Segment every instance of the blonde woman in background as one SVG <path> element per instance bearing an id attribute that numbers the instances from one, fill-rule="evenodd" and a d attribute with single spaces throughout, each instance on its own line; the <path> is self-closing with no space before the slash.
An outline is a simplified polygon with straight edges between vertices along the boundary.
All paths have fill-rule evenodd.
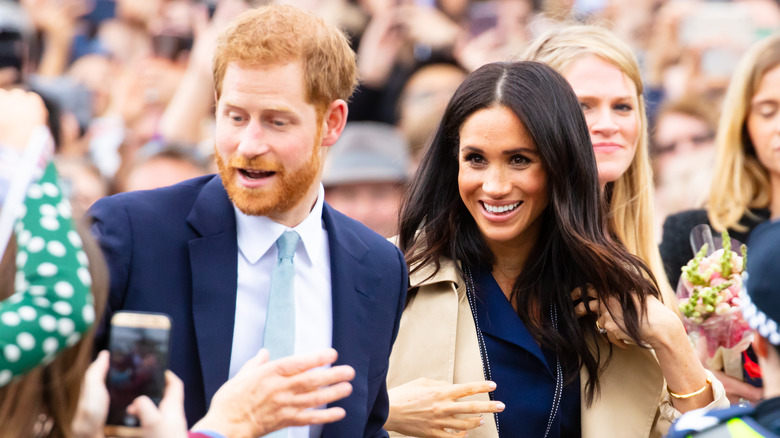
<path id="1" fill-rule="evenodd" d="M 609 203 L 611 225 L 618 238 L 632 254 L 637 255 L 648 265 L 658 284 L 665 304 L 677 312 L 676 299 L 666 276 L 654 237 L 653 179 L 649 155 L 648 126 L 643 95 L 643 88 L 637 59 L 629 47 L 610 31 L 602 27 L 587 25 L 575 25 L 552 30 L 532 41 L 521 59 L 544 62 L 558 71 L 569 81 L 582 106 L 593 144 L 599 171 L 599 181 Z"/>
<path id="2" fill-rule="evenodd" d="M 679 278 L 681 269 L 693 255 L 689 242 L 689 235 L 692 228 L 700 224 L 709 224 L 717 233 L 727 229 L 732 238 L 745 242 L 754 228 L 762 222 L 780 217 L 780 34 L 774 34 L 751 47 L 741 61 L 732 79 L 725 98 L 716 136 L 716 158 L 712 183 L 704 210 L 691 210 L 670 216 L 663 225 L 663 238 L 660 249 L 669 278 L 675 282 Z M 720 376 L 732 401 L 742 397 L 755 402 L 761 395 L 760 389 L 732 378 Z"/>

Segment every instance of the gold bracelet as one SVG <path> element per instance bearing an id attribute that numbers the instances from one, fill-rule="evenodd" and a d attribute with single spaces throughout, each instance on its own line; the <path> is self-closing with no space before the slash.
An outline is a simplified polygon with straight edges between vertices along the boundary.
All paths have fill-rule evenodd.
<path id="1" fill-rule="evenodd" d="M 667 390 L 671 396 L 677 399 L 687 399 L 695 396 L 700 394 L 706 390 L 712 383 L 711 376 L 707 374 L 705 385 L 701 388 L 693 392 L 686 394 L 677 394 L 671 391 L 667 384 Z"/>

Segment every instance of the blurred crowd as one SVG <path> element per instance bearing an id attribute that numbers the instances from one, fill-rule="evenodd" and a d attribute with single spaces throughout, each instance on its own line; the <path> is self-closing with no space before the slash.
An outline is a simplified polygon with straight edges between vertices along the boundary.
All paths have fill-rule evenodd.
<path id="1" fill-rule="evenodd" d="M 539 207 L 530 226 L 532 238 L 522 229 L 511 242 L 558 237 L 561 218 L 602 224 L 611 234 L 598 235 L 593 241 L 611 250 L 591 270 L 574 267 L 567 257 L 587 253 L 588 245 L 566 247 L 561 254 L 546 254 L 555 263 L 538 262 L 541 280 L 533 283 L 533 293 L 555 290 L 567 303 L 571 297 L 575 304 L 575 315 L 560 315 L 564 327 L 578 325 L 580 317 L 597 317 L 586 321 L 593 337 L 603 336 L 623 349 L 632 344 L 654 349 L 654 356 L 642 363 L 659 364 L 670 405 L 675 411 L 660 412 L 666 404 L 651 399 L 659 410 L 654 418 L 670 422 L 689 410 L 761 399 L 761 383 L 721 373 L 704 372 L 677 316 L 682 307 L 677 306 L 673 290 L 691 255 L 688 247 L 692 227 L 706 222 L 718 231 L 727 230 L 737 239 L 745 242 L 754 228 L 771 217 L 780 217 L 780 0 L 0 0 L 0 89 L 27 89 L 41 96 L 54 142 L 54 161 L 63 185 L 51 195 L 57 206 L 32 206 L 25 223 L 17 226 L 17 240 L 25 252 L 39 236 L 32 237 L 26 227 L 42 234 L 60 229 L 59 223 L 51 228 L 51 211 L 70 221 L 71 211 L 59 212 L 59 197 L 72 199 L 73 217 L 80 218 L 100 199 L 121 192 L 156 189 L 206 174 L 216 173 L 227 143 L 216 127 L 245 117 L 221 110 L 218 125 L 215 118 L 215 89 L 222 93 L 222 79 L 227 75 L 214 68 L 214 53 L 224 48 L 218 36 L 231 31 L 248 35 L 226 26 L 243 12 L 268 3 L 285 3 L 313 12 L 344 31 L 356 56 L 359 83 L 348 103 L 344 131 L 341 123 L 332 145 L 322 141 L 322 118 L 314 142 L 328 146 L 325 162 L 311 173 L 314 182 L 321 176 L 322 192 L 303 187 L 319 199 L 385 237 L 401 236 L 397 242 L 408 264 L 398 269 L 401 290 L 406 293 L 407 266 L 414 268 L 419 247 L 431 251 L 424 262 L 440 267 L 439 259 L 464 263 L 468 267 L 468 258 L 460 260 L 435 246 L 449 240 L 469 243 L 463 230 L 477 229 L 488 242 L 502 242 L 503 235 L 492 235 L 499 228 L 483 217 L 511 218 L 511 212 L 527 201 L 530 209 Z M 397 340 L 391 357 L 388 386 L 391 387 L 388 429 L 406 433 L 400 400 L 435 405 L 416 393 L 429 383 L 398 377 L 398 370 L 421 370 L 405 366 L 397 351 L 428 356 L 427 344 L 416 344 L 420 330 L 409 329 L 417 314 L 420 321 L 437 320 L 424 300 L 442 295 L 424 287 L 435 283 L 416 283 L 415 268 L 411 270 L 410 299 L 389 300 L 399 306 L 391 338 Z M 51 293 L 72 300 L 84 310 L 69 325 L 55 327 L 62 338 L 49 345 L 41 344 L 42 362 L 54 363 L 53 370 L 76 362 L 64 355 L 60 362 L 52 362 L 56 348 L 77 344 L 106 303 L 88 298 L 89 283 L 94 279 L 95 290 L 106 290 L 104 266 L 96 262 L 89 272 L 76 230 L 67 236 L 72 245 L 66 253 L 73 257 L 74 283 L 83 291 L 57 282 Z M 474 194 L 485 190 L 501 171 L 472 172 L 470 182 L 469 169 L 540 168 L 541 165 L 516 152 L 519 149 L 501 149 L 503 142 L 513 146 L 529 135 L 538 150 L 530 156 L 549 154 L 548 149 L 565 158 L 545 162 L 545 176 L 516 182 L 528 197 L 503 205 L 492 197 L 493 205 Z M 100 200 L 90 213 L 112 275 L 123 269 L 113 256 L 127 250 L 112 239 L 113 227 L 129 232 L 111 221 L 123 205 L 129 212 L 137 204 L 121 202 L 169 193 L 157 191 Z M 638 304 L 626 305 L 621 316 L 630 334 L 623 338 L 611 311 L 591 307 L 606 301 L 594 293 L 639 294 L 644 311 L 639 319 Z M 521 276 L 525 259 L 517 272 L 494 270 L 493 292 L 503 292 L 523 319 L 515 292 L 531 274 Z M 248 392 L 240 378 L 217 394 L 213 416 L 233 412 L 229 402 Z M 502 102 L 469 115 L 464 120 L 470 100 L 521 93 L 519 111 Z M 574 95 L 568 87 L 545 87 L 546 82 L 530 91 L 511 82 L 521 82 L 521 73 L 571 84 Z M 577 365 L 595 376 L 601 359 L 591 357 L 584 337 L 572 343 L 583 347 Z M 471 167 L 455 171 L 452 163 L 461 159 L 451 152 L 451 139 L 468 138 L 463 159 Z M 32 350 L 37 345 L 24 336 L 2 354 L 10 363 L 18 361 L 21 349 Z M 42 409 L 0 404 L 0 419 L 19 416 L 12 407 L 34 416 Z M 560 358 L 548 431 L 557 411 L 563 384 Z M 248 80 L 226 87 L 250 102 L 254 97 Z M 239 168 L 241 179 L 258 180 L 277 171 Z M 158 284 L 157 265 L 150 257 L 154 269 L 126 273 Z M 0 108 L 0 120 L 13 124 L 14 115 L 32 112 L 20 108 Z M 770 357 L 758 346 L 740 359 L 747 370 L 757 357 Z M 60 420 L 74 416 L 86 407 L 74 403 L 52 401 L 52 405 L 69 406 Z M 607 273 L 616 277 L 594 286 L 592 291 L 579 290 L 581 285 L 593 286 L 592 272 Z M 86 369 L 91 340 L 80 344 L 77 368 Z M 461 291 L 473 282 L 470 268 L 441 284 L 464 282 Z M 308 358 L 307 367 L 333 363 L 337 358 L 330 351 L 324 356 Z M 495 265 L 512 258 L 490 248 L 491 256 L 479 261 Z M 458 312 L 465 312 L 467 303 L 477 324 L 477 313 L 484 304 L 459 301 Z M 559 279 L 557 265 L 566 267 L 585 280 Z M 456 214 L 441 200 L 450 196 L 467 206 Z M 251 76 L 253 83 L 276 85 L 267 71 Z M 28 284 L 24 272 L 14 277 L 16 290 L 41 286 Z M 3 280 L 10 281 L 12 269 L 9 257 L 0 265 Z M 579 425 L 579 417 L 561 417 L 559 425 L 564 437 L 570 421 Z M 556 219 L 532 229 L 543 209 Z M 553 332 L 559 333 L 557 305 L 550 305 Z M 346 53 L 354 72 L 354 58 L 341 33 L 341 53 Z M 193 269 L 189 264 L 166 261 L 167 276 L 174 268 Z M 334 366 L 334 383 L 354 378 Z M 295 163 L 301 156 L 292 156 L 302 140 L 289 147 L 285 160 Z M 0 318 L 6 327 L 32 320 L 19 311 L 19 322 Z M 484 348 L 481 328 L 475 325 L 482 344 L 458 353 L 471 357 L 475 348 Z M 772 321 L 772 342 L 780 351 L 780 334 Z M 693 389 L 693 383 L 706 381 L 702 388 L 677 394 L 669 388 Z M 551 116 L 571 115 L 571 130 Z M 246 363 L 260 368 L 268 358 L 260 355 Z M 458 194 L 433 176 L 457 182 Z M 574 128 L 587 126 L 590 137 L 572 135 Z M 93 366 L 104 371 L 108 362 L 104 353 Z M 123 287 L 115 274 L 111 279 L 112 294 Z M 186 312 L 176 318 L 180 327 L 189 327 Z M 498 61 L 536 60 L 537 62 L 486 65 Z M 469 380 L 479 381 L 485 370 L 478 367 Z M 606 380 L 625 393 L 614 374 Z M 190 287 L 171 273 L 172 285 Z M 0 372 L 0 388 L 13 378 Z M 243 74 L 254 66 L 240 65 L 233 70 Z M 577 406 L 564 406 L 562 412 L 581 412 Z M 582 420 L 582 436 L 594 436 Z M 580 400 L 580 393 L 567 393 L 567 400 Z M 56 257 L 67 250 L 46 247 Z M 400 323 L 401 304 L 405 303 L 405 324 Z M 47 321 L 41 317 L 40 329 L 49 332 Z M 542 195 L 567 193 L 550 201 Z M 322 71 L 340 73 L 323 62 Z M 231 195 L 232 206 L 246 213 Z M 378 301 L 372 310 L 388 310 Z M 377 248 L 390 243 L 377 237 Z M 599 204 L 581 204 L 577 200 L 599 201 Z M 15 263 L 25 265 L 27 253 Z M 588 152 L 580 155 L 567 154 L 571 150 Z M 153 288 L 133 286 L 145 293 Z M 37 194 L 47 182 L 30 191 Z M 266 373 L 288 371 L 264 368 Z M 498 435 L 498 416 L 492 426 Z M 314 392 L 324 385 L 311 383 Z M 174 425 L 181 433 L 183 420 Z M 332 394 L 334 401 L 347 394 Z M 613 148 L 629 152 L 611 154 Z M 223 186 L 230 193 L 230 180 Z"/>
<path id="2" fill-rule="evenodd" d="M 666 215 L 702 206 L 712 177 L 715 132 L 721 103 L 735 65 L 748 46 L 780 27 L 780 3 L 772 0 L 710 1 L 680 0 L 286 0 L 290 3 L 313 11 L 347 31 L 357 55 L 361 83 L 350 104 L 348 133 L 334 146 L 324 176 L 327 202 L 385 236 L 396 235 L 397 213 L 404 181 L 416 166 L 452 94 L 466 74 L 488 62 L 517 59 L 526 43 L 548 29 L 576 22 L 605 25 L 633 48 L 641 64 L 650 126 L 651 154 L 654 169 L 657 240 Z M 50 114 L 49 123 L 57 142 L 57 166 L 69 185 L 77 210 L 84 212 L 95 200 L 112 193 L 159 187 L 215 171 L 213 156 L 214 101 L 210 61 L 217 33 L 239 12 L 265 2 L 260 0 L 3 0 L 0 4 L 0 87 L 28 87 L 43 96 Z"/>

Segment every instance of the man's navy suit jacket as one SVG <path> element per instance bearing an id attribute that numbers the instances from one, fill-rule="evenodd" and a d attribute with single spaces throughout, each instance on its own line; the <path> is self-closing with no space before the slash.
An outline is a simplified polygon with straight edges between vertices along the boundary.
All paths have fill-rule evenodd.
<path id="1" fill-rule="evenodd" d="M 102 329 L 98 329 L 97 346 L 106 348 L 106 325 L 113 311 L 122 310 L 161 312 L 170 315 L 173 321 L 169 366 L 185 383 L 185 410 L 190 426 L 204 416 L 215 392 L 228 378 L 235 316 L 238 256 L 235 211 L 218 175 L 212 175 L 189 180 L 170 187 L 149 191 L 124 193 L 99 200 L 90 210 L 92 229 L 106 257 L 110 275 L 110 293 Z M 404 305 L 408 279 L 404 258 L 396 247 L 361 224 L 339 213 L 326 204 L 323 210 L 323 222 L 328 234 L 331 263 L 333 323 L 332 344 L 339 354 L 337 364 L 350 364 L 356 371 L 351 396 L 330 405 L 344 407 L 346 419 L 324 426 L 323 437 L 370 437 L 387 435 L 382 428 L 388 412 L 388 402 L 385 383 L 389 356 Z"/>

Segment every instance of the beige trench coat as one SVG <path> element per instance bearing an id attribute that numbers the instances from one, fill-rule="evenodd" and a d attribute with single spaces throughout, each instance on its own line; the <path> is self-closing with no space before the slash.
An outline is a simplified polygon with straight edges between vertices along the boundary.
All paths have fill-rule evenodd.
<path id="1" fill-rule="evenodd" d="M 414 287 L 419 287 L 418 293 L 403 313 L 399 331 L 390 359 L 387 386 L 392 388 L 421 377 L 456 383 L 472 382 L 484 379 L 475 326 L 466 295 L 465 285 L 451 260 L 443 260 L 439 272 L 431 278 L 426 279 L 432 271 L 432 267 L 413 273 L 410 283 Z M 661 437 L 668 430 L 670 423 L 680 415 L 672 406 L 659 365 L 652 351 L 636 347 L 626 349 L 613 349 L 612 358 L 601 379 L 601 393 L 591 406 L 581 403 L 582 438 L 593 438 L 606 436 L 628 438 Z M 494 438 L 498 436 L 493 416 L 485 416 L 486 424 L 468 433 L 470 438 Z M 723 386 L 712 375 L 715 400 L 708 408 L 727 407 L 728 403 Z M 588 374 L 583 368 L 580 380 L 583 393 Z M 479 394 L 468 399 L 489 400 L 488 394 Z M 608 348 L 606 341 L 600 348 Z M 403 436 L 392 432 L 390 436 Z"/>

